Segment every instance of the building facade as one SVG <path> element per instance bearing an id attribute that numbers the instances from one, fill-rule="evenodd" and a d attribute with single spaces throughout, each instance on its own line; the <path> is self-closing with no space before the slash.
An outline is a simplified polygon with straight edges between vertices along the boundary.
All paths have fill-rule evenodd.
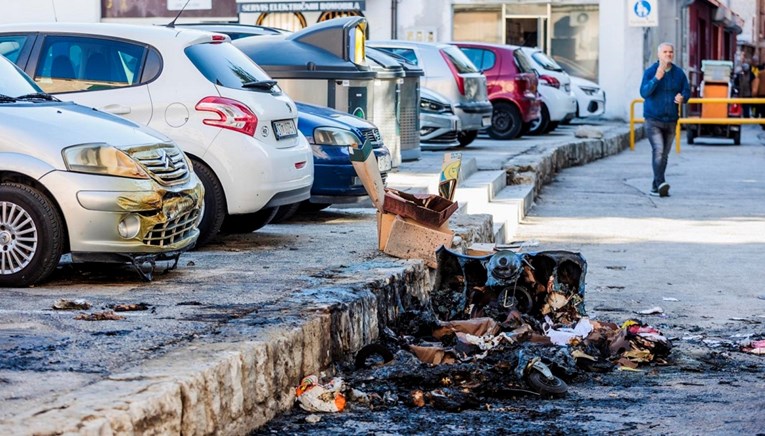
<path id="1" fill-rule="evenodd" d="M 0 22 L 37 21 L 95 21 L 165 23 L 173 19 L 185 4 L 186 9 L 177 21 L 236 21 L 297 30 L 315 23 L 340 16 L 359 15 L 367 17 L 369 23 L 368 34 L 369 39 L 402 39 L 432 41 L 470 40 L 540 47 L 572 74 L 598 82 L 608 96 L 606 118 L 628 119 L 631 100 L 637 98 L 642 70 L 656 60 L 656 46 L 665 40 L 675 45 L 677 63 L 687 71 L 695 95 L 703 78 L 701 66 L 704 59 L 754 63 L 765 62 L 765 22 L 763 16 L 765 0 L 360 0 L 311 1 L 231 0 L 29 0 L 6 5 Z M 652 7 L 655 20 L 650 26 L 634 25 L 632 16 L 645 5 Z"/>

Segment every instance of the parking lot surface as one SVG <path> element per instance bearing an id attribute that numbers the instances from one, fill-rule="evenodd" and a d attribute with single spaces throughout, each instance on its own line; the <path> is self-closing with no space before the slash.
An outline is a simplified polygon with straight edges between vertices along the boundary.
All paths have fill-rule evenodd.
<path id="1" fill-rule="evenodd" d="M 199 250 L 183 254 L 176 269 L 164 272 L 160 263 L 151 282 L 143 282 L 131 268 L 63 265 L 49 282 L 34 288 L 0 290 L 0 353 L 2 357 L 0 367 L 0 430 L 7 434 L 116 431 L 204 433 L 208 431 L 242 433 L 257 427 L 293 404 L 293 387 L 302 375 L 317 372 L 376 338 L 378 322 L 383 322 L 410 298 L 422 298 L 430 285 L 430 273 L 421 261 L 395 259 L 377 251 L 376 216 L 372 208 L 331 208 L 312 215 L 302 215 L 286 223 L 268 226 L 252 234 L 226 236 Z M 581 145 L 585 161 L 600 158 L 607 141 L 574 138 L 578 125 L 563 127 L 549 135 L 502 143 L 481 138 L 462 151 L 464 164 L 475 177 L 494 171 L 540 175 L 526 184 L 532 194 L 561 165 L 559 156 L 546 164 L 540 159 L 573 144 Z M 406 162 L 389 179 L 390 186 L 417 191 L 429 190 L 437 179 L 444 150 L 425 151 L 420 161 Z M 450 222 L 462 242 L 491 242 L 493 234 L 490 215 L 468 215 L 466 205 Z M 612 152 L 624 149 L 628 130 L 623 124 L 600 125 L 606 139 L 620 143 Z M 90 321 L 75 318 L 112 310 L 119 305 L 142 305 L 146 310 L 115 312 L 122 319 Z M 67 311 L 52 309 L 59 300 L 86 300 L 91 309 Z M 569 150 L 566 160 L 576 164 L 578 154 Z"/>

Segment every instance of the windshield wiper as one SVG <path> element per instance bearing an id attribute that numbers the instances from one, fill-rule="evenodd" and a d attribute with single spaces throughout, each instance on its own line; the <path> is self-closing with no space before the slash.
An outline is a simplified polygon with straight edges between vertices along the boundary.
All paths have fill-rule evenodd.
<path id="1" fill-rule="evenodd" d="M 41 99 L 49 101 L 61 101 L 53 96 L 49 94 L 42 92 L 38 92 L 36 93 L 31 93 L 16 97 L 16 99 L 21 100 Z"/>
<path id="2" fill-rule="evenodd" d="M 264 80 L 260 81 L 252 81 L 241 84 L 245 88 L 255 88 L 260 89 L 269 90 L 274 87 L 278 82 L 274 80 Z"/>
<path id="3" fill-rule="evenodd" d="M 2 94 L 0 94 L 0 102 L 15 102 L 16 100 L 15 98 Z"/>

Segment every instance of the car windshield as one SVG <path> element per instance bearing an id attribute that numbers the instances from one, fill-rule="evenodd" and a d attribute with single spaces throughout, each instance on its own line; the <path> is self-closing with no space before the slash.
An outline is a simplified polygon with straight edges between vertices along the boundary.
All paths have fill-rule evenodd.
<path id="1" fill-rule="evenodd" d="M 15 98 L 19 96 L 43 92 L 33 81 L 14 64 L 0 55 L 0 95 L 11 97 Z"/>
<path id="2" fill-rule="evenodd" d="M 455 46 L 449 46 L 442 48 L 442 50 L 450 60 L 460 74 L 467 73 L 475 73 L 479 72 L 476 67 L 460 49 Z"/>
<path id="3" fill-rule="evenodd" d="M 252 90 L 261 90 L 265 88 L 252 85 L 261 82 L 272 81 L 267 73 L 242 52 L 229 43 L 202 43 L 185 48 L 185 53 L 197 68 L 211 83 L 228 88 Z M 279 92 L 278 86 L 268 87 L 273 92 Z"/>
<path id="4" fill-rule="evenodd" d="M 534 52 L 531 57 L 542 67 L 547 70 L 559 72 L 563 72 L 562 67 L 556 63 L 553 59 L 549 58 L 545 53 L 541 52 Z"/>

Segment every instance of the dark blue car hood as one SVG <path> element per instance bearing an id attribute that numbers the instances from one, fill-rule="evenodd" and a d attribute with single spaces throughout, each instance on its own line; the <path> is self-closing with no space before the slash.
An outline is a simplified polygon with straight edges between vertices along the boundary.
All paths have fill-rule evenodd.
<path id="1" fill-rule="evenodd" d="M 364 129 L 376 128 L 376 126 L 370 122 L 347 113 L 328 108 L 304 103 L 296 102 L 299 119 L 299 127 L 311 128 L 311 135 L 313 129 L 321 126 L 342 128 L 355 130 Z M 304 135 L 308 134 L 301 130 Z"/>

